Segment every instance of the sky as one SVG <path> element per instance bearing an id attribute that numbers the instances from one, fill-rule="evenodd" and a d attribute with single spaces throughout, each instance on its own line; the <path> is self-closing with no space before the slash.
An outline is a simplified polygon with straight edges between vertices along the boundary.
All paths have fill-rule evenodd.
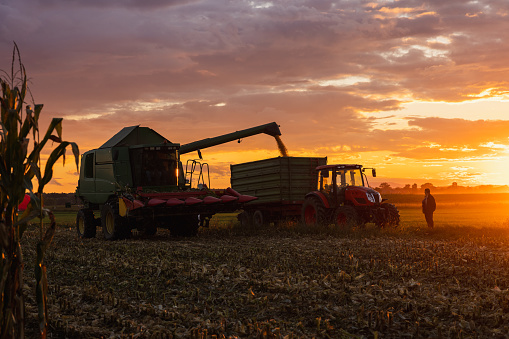
<path id="1" fill-rule="evenodd" d="M 78 142 L 81 153 L 98 147 L 125 126 L 141 125 L 152 128 L 173 142 L 182 144 L 276 121 L 290 156 L 327 156 L 329 163 L 354 163 L 376 168 L 378 176 L 371 183 L 389 182 L 392 187 L 430 182 L 436 186 L 461 185 L 509 185 L 509 2 L 505 0 L 432 0 L 428 1 L 292 0 L 264 1 L 218 0 L 0 0 L 0 69 L 10 70 L 14 41 L 18 46 L 28 75 L 33 102 L 44 104 L 40 126 L 47 126 L 52 117 L 63 117 L 63 140 Z M 223 188 L 229 187 L 229 165 L 279 156 L 275 139 L 267 135 L 258 135 L 201 151 L 211 170 L 211 187 Z M 46 192 L 74 192 L 78 175 L 69 150 L 65 167 L 59 162 Z"/>

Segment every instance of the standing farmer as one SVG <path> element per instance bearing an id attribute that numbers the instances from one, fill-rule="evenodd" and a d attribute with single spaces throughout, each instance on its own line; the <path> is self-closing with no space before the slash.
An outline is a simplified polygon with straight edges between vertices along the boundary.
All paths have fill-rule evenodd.
<path id="1" fill-rule="evenodd" d="M 425 217 L 427 223 L 429 228 L 433 228 L 434 227 L 433 214 L 436 208 L 436 203 L 434 198 L 431 194 L 429 188 L 425 188 L 425 197 L 422 202 L 422 212 L 424 213 Z"/>

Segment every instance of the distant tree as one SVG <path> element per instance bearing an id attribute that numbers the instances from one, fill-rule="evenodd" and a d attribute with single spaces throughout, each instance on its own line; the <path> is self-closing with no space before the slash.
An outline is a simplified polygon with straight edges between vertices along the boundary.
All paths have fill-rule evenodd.
<path id="1" fill-rule="evenodd" d="M 417 190 L 418 186 L 415 182 L 412 186 L 412 190 Z"/>
<path id="2" fill-rule="evenodd" d="M 424 184 L 423 184 L 420 186 L 422 190 L 426 189 L 427 188 L 431 189 L 430 190 L 436 187 L 431 183 L 426 183 Z"/>
<path id="3" fill-rule="evenodd" d="M 385 191 L 385 192 L 389 191 L 393 190 L 392 189 L 389 183 L 385 182 L 382 182 L 379 186 L 379 190 L 381 191 Z"/>

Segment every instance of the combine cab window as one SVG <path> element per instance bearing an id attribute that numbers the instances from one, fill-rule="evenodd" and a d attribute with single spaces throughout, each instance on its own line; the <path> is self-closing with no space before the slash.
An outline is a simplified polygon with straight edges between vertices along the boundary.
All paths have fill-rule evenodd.
<path id="1" fill-rule="evenodd" d="M 91 154 L 87 154 L 85 158 L 84 171 L 85 172 L 84 174 L 85 178 L 93 178 L 94 176 L 93 170 L 94 168 L 94 153 L 89 153 Z"/>
<path id="2" fill-rule="evenodd" d="M 133 172 L 133 178 L 135 186 L 177 186 L 177 157 L 175 149 L 160 147 L 149 147 L 151 148 L 135 149 L 131 150 L 131 157 Z"/>

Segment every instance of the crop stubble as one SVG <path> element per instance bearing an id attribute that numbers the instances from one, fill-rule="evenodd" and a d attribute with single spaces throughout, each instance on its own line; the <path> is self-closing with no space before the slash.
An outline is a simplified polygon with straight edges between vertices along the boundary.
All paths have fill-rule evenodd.
<path id="1" fill-rule="evenodd" d="M 100 239 L 78 240 L 74 229 L 59 228 L 46 258 L 49 282 L 50 333 L 55 337 L 129 337 L 136 335 L 143 338 L 204 337 L 347 337 L 457 336 L 500 336 L 508 332 L 509 280 L 508 231 L 499 229 L 496 237 L 481 236 L 479 230 L 454 241 L 446 241 L 432 232 L 401 236 L 396 232 L 377 232 L 337 234 L 301 233 L 294 230 L 271 230 L 253 231 L 251 235 L 229 230 L 201 233 L 196 239 L 176 239 L 163 232 L 151 239 L 141 238 L 110 242 Z M 37 232 L 28 233 L 24 244 L 26 269 L 27 318 L 35 331 L 35 313 L 31 273 Z"/>

